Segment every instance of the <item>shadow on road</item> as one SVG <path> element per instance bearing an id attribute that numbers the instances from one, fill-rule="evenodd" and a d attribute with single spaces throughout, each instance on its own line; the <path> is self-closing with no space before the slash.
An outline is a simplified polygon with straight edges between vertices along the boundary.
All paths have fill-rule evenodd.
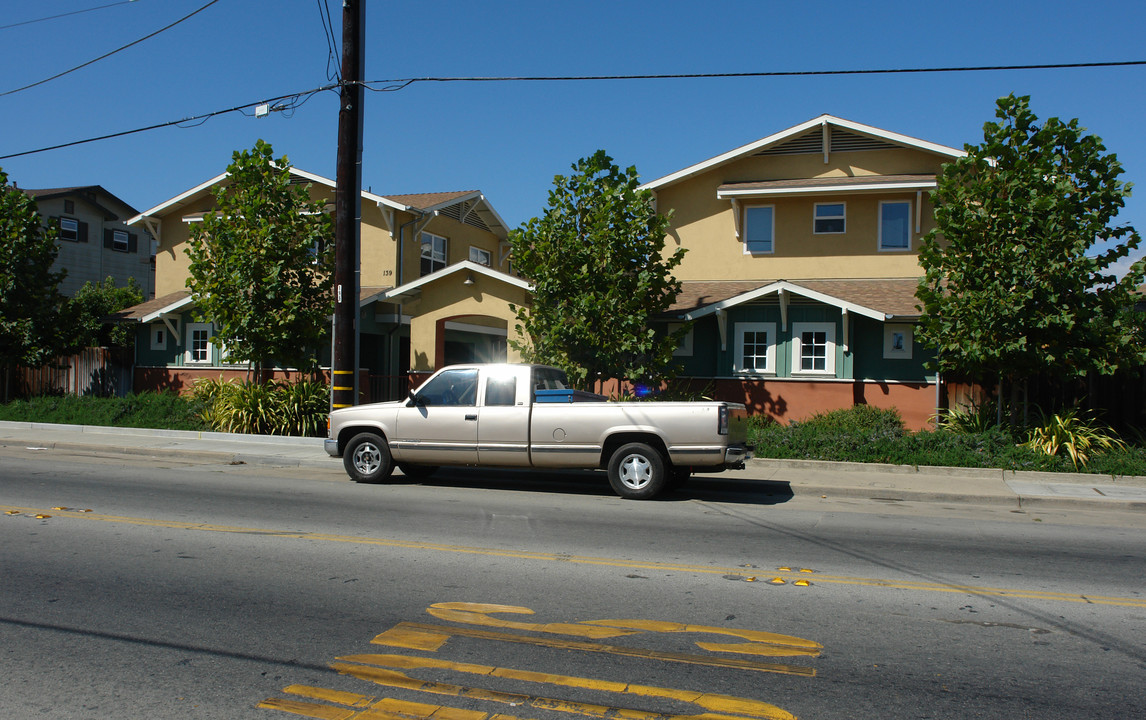
<path id="1" fill-rule="evenodd" d="M 443 487 L 555 493 L 588 496 L 615 496 L 603 471 L 568 470 L 547 471 L 474 468 L 442 468 L 429 478 L 409 478 L 396 471 L 388 483 Z M 696 475 L 682 486 L 664 493 L 653 502 L 675 502 L 695 500 L 758 505 L 774 505 L 784 503 L 794 498 L 789 482 L 731 479 L 713 475 Z"/>

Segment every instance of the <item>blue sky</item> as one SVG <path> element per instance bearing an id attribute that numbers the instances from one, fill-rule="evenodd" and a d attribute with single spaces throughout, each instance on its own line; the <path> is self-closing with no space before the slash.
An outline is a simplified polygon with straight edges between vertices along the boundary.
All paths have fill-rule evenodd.
<path id="1" fill-rule="evenodd" d="M 1012 92 L 1030 95 L 1038 117 L 1077 118 L 1122 160 L 1126 182 L 1146 183 L 1146 134 L 1142 130 L 1146 66 L 1116 68 L 890 75 L 676 80 L 416 84 L 397 92 L 367 92 L 362 184 L 381 194 L 480 189 L 512 228 L 542 211 L 553 176 L 600 147 L 649 181 L 824 113 L 955 147 L 978 142 L 997 98 Z M 1146 2 L 966 1 L 956 3 L 856 2 L 510 2 L 368 2 L 365 74 L 368 79 L 444 76 L 610 75 L 902 68 L 1145 60 Z M 151 125 L 327 85 L 327 48 L 316 0 L 221 0 L 184 23 L 100 62 L 31 89 L 0 97 L 0 156 Z M 301 169 L 334 178 L 338 98 L 325 91 L 292 112 L 257 119 L 233 112 L 194 127 L 170 128 L 4 160 L 0 165 L 22 188 L 99 184 L 142 211 L 223 172 L 233 151 L 265 139 Z M 6 63 L 0 77 L 0 94 L 62 72 L 156 31 L 206 4 L 208 0 L 137 0 L 58 19 L 0 29 Z M 2 25 L 110 4 L 115 0 L 3 0 Z M 1146 189 L 1130 198 L 1120 219 L 1146 232 Z M 340 38 L 341 2 L 327 0 Z"/>

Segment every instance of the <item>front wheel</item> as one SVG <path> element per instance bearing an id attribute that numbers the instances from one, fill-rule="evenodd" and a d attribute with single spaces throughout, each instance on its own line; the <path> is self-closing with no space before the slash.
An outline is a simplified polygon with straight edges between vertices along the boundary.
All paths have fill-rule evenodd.
<path id="1" fill-rule="evenodd" d="M 661 493 L 667 485 L 667 476 L 664 459 L 660 453 L 645 443 L 630 443 L 621 447 L 614 452 L 609 462 L 608 475 L 611 486 L 619 496 L 629 499 L 650 499 Z"/>
<path id="2" fill-rule="evenodd" d="M 344 468 L 352 480 L 362 483 L 378 483 L 383 481 L 393 472 L 393 464 L 386 440 L 376 433 L 364 432 L 353 437 L 347 445 L 343 454 Z"/>

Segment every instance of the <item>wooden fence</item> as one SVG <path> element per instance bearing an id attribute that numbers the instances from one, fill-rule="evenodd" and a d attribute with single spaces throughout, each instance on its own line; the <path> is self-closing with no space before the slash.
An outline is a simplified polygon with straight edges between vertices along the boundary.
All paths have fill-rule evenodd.
<path id="1" fill-rule="evenodd" d="M 30 397 L 42 395 L 61 395 L 68 394 L 125 397 L 132 389 L 132 362 L 131 351 L 92 346 L 73 356 L 60 357 L 40 368 L 16 368 L 12 392 L 16 397 Z"/>

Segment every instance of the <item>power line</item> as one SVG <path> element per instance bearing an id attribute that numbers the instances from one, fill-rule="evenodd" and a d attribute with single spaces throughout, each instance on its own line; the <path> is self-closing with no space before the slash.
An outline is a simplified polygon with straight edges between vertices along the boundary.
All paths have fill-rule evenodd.
<path id="1" fill-rule="evenodd" d="M 13 23 L 5 25 L 0 25 L 0 30 L 61 18 L 84 13 L 132 3 L 138 0 L 121 0 L 121 1 L 90 8 L 83 9 L 40 18 Z"/>
<path id="2" fill-rule="evenodd" d="M 292 111 L 303 104 L 317 93 L 338 88 L 339 84 L 335 83 L 306 91 L 284 95 L 198 115 L 148 126 L 60 144 L 0 156 L 0 160 L 18 157 L 105 140 L 173 126 L 182 126 L 186 123 L 196 123 L 187 127 L 194 127 L 213 117 L 234 112 L 241 112 L 249 108 L 276 103 L 275 110 L 287 110 Z M 292 100 L 285 105 L 277 103 L 284 100 Z"/>
<path id="3" fill-rule="evenodd" d="M 326 71 L 328 80 L 334 80 L 341 77 L 341 71 L 340 60 L 336 49 L 337 43 L 334 34 L 333 24 L 330 16 L 328 0 L 316 0 L 323 28 L 324 34 L 328 47 L 328 54 Z M 334 74 L 331 73 L 331 66 L 333 62 L 337 72 Z"/>
<path id="4" fill-rule="evenodd" d="M 207 4 L 174 22 L 164 27 L 130 43 L 75 67 L 39 81 L 15 89 L 0 93 L 0 98 L 9 95 L 41 85 L 81 69 L 142 42 L 163 32 L 181 23 L 220 1 L 218 0 L 210 0 Z"/>
<path id="5" fill-rule="evenodd" d="M 797 71 L 775 71 L 753 72 L 611 75 L 551 76 L 490 76 L 422 77 L 366 81 L 366 85 L 386 84 L 386 90 L 402 89 L 414 83 L 427 82 L 531 82 L 634 80 L 741 78 L 764 77 L 897 74 L 1034 70 L 1139 66 L 1146 65 L 1146 60 L 1104 62 L 977 66 L 880 69 Z"/>
<path id="6" fill-rule="evenodd" d="M 378 92 L 396 92 L 418 82 L 502 82 L 525 81 L 579 81 L 728 78 L 833 75 L 972 72 L 1014 70 L 1036 70 L 1141 66 L 1146 65 L 1146 60 L 1086 63 L 1062 63 L 1052 64 L 886 69 L 725 73 L 665 74 L 594 76 L 515 76 L 493 77 L 431 77 L 368 81 L 361 83 L 365 88 Z M 293 111 L 319 92 L 339 88 L 342 83 L 334 83 L 311 90 L 290 94 L 164 123 L 0 156 L 0 160 L 29 155 L 198 121 L 204 121 L 216 116 L 289 99 L 291 103 L 272 106 L 275 111 Z M 387 86 L 380 88 L 369 87 L 382 84 Z"/>

